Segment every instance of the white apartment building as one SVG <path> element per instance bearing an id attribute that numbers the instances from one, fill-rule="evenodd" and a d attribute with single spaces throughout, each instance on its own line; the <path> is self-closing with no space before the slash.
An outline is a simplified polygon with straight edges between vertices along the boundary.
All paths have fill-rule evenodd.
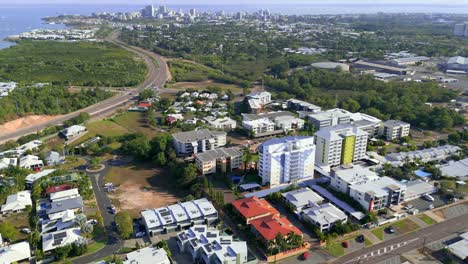
<path id="1" fill-rule="evenodd" d="M 337 109 L 333 109 L 313 114 L 311 114 L 307 116 L 309 121 L 315 125 L 316 129 L 320 130 L 321 129 L 328 127 L 332 127 L 341 124 L 347 124 L 351 123 L 351 113 L 345 110 L 340 109 L 336 108 Z"/>
<path id="2" fill-rule="evenodd" d="M 398 138 L 409 136 L 410 128 L 410 124 L 407 123 L 402 121 L 396 120 L 389 120 L 382 123 L 381 124 L 379 130 L 379 135 L 383 136 L 389 141 L 395 139 L 400 139 Z"/>
<path id="3" fill-rule="evenodd" d="M 211 202 L 204 198 L 201 199 L 179 203 L 164 207 L 146 210 L 141 212 L 142 217 L 147 233 L 151 237 L 163 233 L 167 233 L 174 230 L 198 224 L 210 224 L 218 219 L 218 213 Z"/>
<path id="4" fill-rule="evenodd" d="M 226 139 L 227 133 L 222 131 L 212 131 L 204 129 L 193 131 L 181 132 L 173 134 L 173 139 L 174 147 L 178 156 L 186 156 L 202 152 L 209 150 L 218 148 L 226 145 Z"/>
<path id="5" fill-rule="evenodd" d="M 304 188 L 303 188 L 287 192 L 282 194 L 283 197 L 286 202 L 287 203 L 295 209 L 293 210 L 301 211 L 306 208 L 310 207 L 311 204 L 321 204 L 324 200 L 322 197 L 307 187 L 306 187 Z"/>
<path id="6" fill-rule="evenodd" d="M 306 209 L 301 212 L 301 219 L 304 221 L 309 222 L 315 225 L 319 228 L 321 232 L 328 232 L 336 222 L 340 221 L 343 223 L 347 223 L 347 218 L 346 214 L 331 203 L 325 203 L 321 205 L 316 204 L 312 203 L 310 207 Z"/>
<path id="7" fill-rule="evenodd" d="M 294 182 L 301 179 L 309 177 L 313 177 L 314 173 L 315 147 L 313 137 L 303 137 L 298 136 L 294 137 L 289 137 L 270 139 L 259 146 L 259 162 L 258 167 L 259 171 L 259 175 L 262 179 L 263 185 L 268 183 L 273 186 L 285 183 Z"/>
<path id="8" fill-rule="evenodd" d="M 354 184 L 349 187 L 349 196 L 355 200 L 360 203 L 363 208 L 371 212 L 379 210 L 392 205 L 397 205 L 404 201 L 405 198 L 406 186 L 398 182 L 391 178 L 385 176 L 378 179 L 369 181 L 359 184 Z"/>
<path id="9" fill-rule="evenodd" d="M 263 106 L 271 102 L 271 93 L 267 92 L 259 92 L 255 93 L 251 93 L 247 95 L 248 100 L 249 99 L 252 99 L 256 100 L 259 104 Z"/>
<path id="10" fill-rule="evenodd" d="M 287 101 L 287 106 L 290 110 L 291 109 L 298 111 L 303 111 L 315 113 L 321 112 L 321 107 L 315 105 L 307 102 L 295 99 L 290 99 L 288 100 Z"/>
<path id="11" fill-rule="evenodd" d="M 298 129 L 302 129 L 304 126 L 304 120 L 293 116 L 279 116 L 281 117 L 277 117 L 274 119 L 275 125 L 275 127 L 284 131 L 293 131 Z"/>
<path id="12" fill-rule="evenodd" d="M 333 127 L 327 127 L 315 133 L 315 143 L 317 147 L 315 161 L 318 166 L 337 166 L 341 164 L 348 164 L 361 159 L 365 158 L 368 138 L 368 133 L 359 128 L 349 124 L 339 125 Z"/>
<path id="13" fill-rule="evenodd" d="M 210 126 L 216 129 L 220 129 L 228 131 L 235 129 L 237 125 L 236 121 L 234 119 L 227 117 L 223 117 L 225 118 L 220 118 L 212 120 L 206 120 Z"/>
<path id="14" fill-rule="evenodd" d="M 265 118 L 259 118 L 261 119 L 251 120 L 245 120 L 242 122 L 242 126 L 246 129 L 250 131 L 254 136 L 257 135 L 261 135 L 267 133 L 269 133 L 275 131 L 275 123 L 270 120 L 271 119 Z"/>
<path id="15" fill-rule="evenodd" d="M 199 171 L 204 175 L 209 174 L 230 172 L 241 167 L 242 165 L 242 159 L 243 153 L 239 149 L 235 148 L 218 148 L 220 149 L 209 150 L 205 152 L 201 153 L 195 155 L 195 163 Z"/>
<path id="16" fill-rule="evenodd" d="M 369 169 L 359 165 L 344 165 L 332 169 L 330 175 L 331 179 L 330 182 L 330 186 L 335 189 L 343 193 L 348 194 L 350 190 L 349 187 L 355 184 L 362 184 L 371 181 L 377 180 L 380 178 L 377 173 Z"/>
<path id="17" fill-rule="evenodd" d="M 190 254 L 193 263 L 218 264 L 243 264 L 248 262 L 247 257 L 248 252 L 247 247 L 247 243 L 244 241 L 235 241 L 232 236 L 220 234 L 220 231 L 214 228 L 211 228 L 205 225 L 195 225 L 177 235 L 177 244 L 181 253 L 186 252 Z"/>

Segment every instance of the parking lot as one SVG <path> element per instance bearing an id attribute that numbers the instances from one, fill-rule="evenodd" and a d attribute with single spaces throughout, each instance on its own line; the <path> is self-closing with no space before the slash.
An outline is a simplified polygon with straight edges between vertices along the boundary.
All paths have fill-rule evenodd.
<path id="1" fill-rule="evenodd" d="M 408 204 L 412 204 L 413 205 L 415 209 L 419 210 L 419 212 L 429 210 L 429 206 L 432 204 L 435 208 L 443 206 L 447 204 L 448 200 L 441 196 L 437 194 L 430 195 L 434 198 L 433 202 L 421 197 L 414 200 L 409 201 Z"/>

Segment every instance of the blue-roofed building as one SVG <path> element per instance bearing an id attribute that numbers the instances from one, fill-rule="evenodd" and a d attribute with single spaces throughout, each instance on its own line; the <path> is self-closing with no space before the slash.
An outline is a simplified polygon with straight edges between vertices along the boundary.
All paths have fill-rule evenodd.
<path id="1" fill-rule="evenodd" d="M 432 174 L 427 172 L 423 171 L 422 167 L 421 169 L 419 169 L 415 171 L 414 172 L 414 173 L 416 176 L 421 178 L 426 181 L 430 179 L 428 178 L 433 175 Z"/>

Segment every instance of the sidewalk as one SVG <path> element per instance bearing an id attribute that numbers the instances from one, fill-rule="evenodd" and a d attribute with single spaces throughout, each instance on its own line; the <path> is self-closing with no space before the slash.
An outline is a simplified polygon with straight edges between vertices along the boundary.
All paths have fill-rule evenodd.
<path id="1" fill-rule="evenodd" d="M 443 218 L 436 214 L 432 211 L 428 211 L 424 213 L 433 219 L 438 223 L 445 221 L 446 219 Z"/>
<path id="2" fill-rule="evenodd" d="M 407 218 L 414 222 L 418 225 L 421 227 L 419 228 L 424 228 L 428 226 L 429 226 L 429 225 L 416 216 L 415 215 L 411 215 Z"/>
<path id="3" fill-rule="evenodd" d="M 371 244 L 377 244 L 381 242 L 383 242 L 378 238 L 368 229 L 363 229 L 362 232 L 363 235 L 373 243 Z"/>

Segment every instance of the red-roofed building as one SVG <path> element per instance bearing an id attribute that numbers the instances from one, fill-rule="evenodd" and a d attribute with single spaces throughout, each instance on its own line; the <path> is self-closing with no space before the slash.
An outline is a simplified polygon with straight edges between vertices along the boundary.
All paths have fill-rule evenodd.
<path id="1" fill-rule="evenodd" d="M 245 220 L 246 224 L 249 224 L 252 220 L 260 218 L 267 216 L 274 216 L 279 217 L 280 213 L 265 200 L 254 196 L 253 197 L 245 198 L 233 201 L 232 204 L 235 211 Z"/>
<path id="2" fill-rule="evenodd" d="M 47 194 L 63 191 L 72 189 L 74 187 L 68 184 L 61 184 L 63 185 L 54 186 L 47 188 L 45 192 Z"/>
<path id="3" fill-rule="evenodd" d="M 139 107 L 151 107 L 152 105 L 152 103 L 150 102 L 143 101 L 139 103 L 138 106 Z"/>
<path id="4" fill-rule="evenodd" d="M 267 245 L 268 241 L 274 240 L 279 233 L 285 238 L 291 231 L 297 235 L 303 236 L 302 232 L 290 222 L 287 218 L 269 215 L 271 216 L 268 216 L 253 220 L 250 223 L 252 232 L 257 235 L 264 244 Z"/>

